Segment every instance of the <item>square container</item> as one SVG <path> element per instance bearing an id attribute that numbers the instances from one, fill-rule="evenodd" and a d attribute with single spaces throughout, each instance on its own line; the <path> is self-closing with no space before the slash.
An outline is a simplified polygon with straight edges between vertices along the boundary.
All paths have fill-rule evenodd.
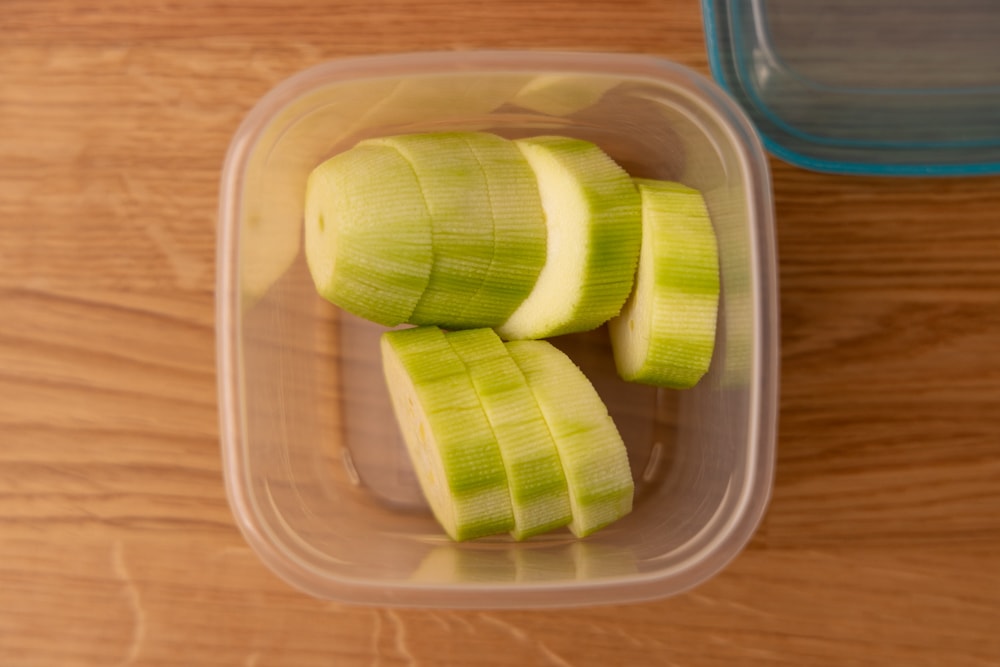
<path id="1" fill-rule="evenodd" d="M 516 52 L 453 52 L 385 56 L 329 62 L 300 73 L 275 88 L 252 110 L 234 138 L 223 172 L 218 247 L 217 337 L 222 447 L 226 488 L 237 523 L 262 560 L 288 582 L 315 596 L 348 602 L 406 606 L 502 608 L 618 603 L 674 595 L 720 571 L 749 540 L 765 509 L 773 473 L 777 403 L 778 358 L 777 295 L 772 203 L 767 162 L 753 130 L 739 108 L 713 82 L 669 61 L 645 56 Z M 453 544 L 437 526 L 422 498 L 394 420 L 381 372 L 378 338 L 383 329 L 341 311 L 316 294 L 304 260 L 301 227 L 307 173 L 325 159 L 368 136 L 447 129 L 492 131 L 510 137 L 561 133 L 597 142 L 634 175 L 678 180 L 704 191 L 719 238 L 722 288 L 717 343 L 710 372 L 695 389 L 678 392 L 622 382 L 616 376 L 605 329 L 553 340 L 581 365 L 605 400 L 626 442 L 637 488 L 633 513 L 583 541 L 563 529 L 518 544 L 505 536 Z"/>
<path id="2" fill-rule="evenodd" d="M 715 79 L 746 109 L 772 153 L 794 164 L 819 171 L 881 175 L 964 175 L 1000 173 L 1000 2 L 985 0 L 702 0 L 710 62 Z"/>

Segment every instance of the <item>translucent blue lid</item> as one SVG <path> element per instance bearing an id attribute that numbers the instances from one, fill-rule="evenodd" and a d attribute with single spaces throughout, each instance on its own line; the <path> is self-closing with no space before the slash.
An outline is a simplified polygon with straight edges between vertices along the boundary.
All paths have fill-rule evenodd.
<path id="1" fill-rule="evenodd" d="M 770 152 L 801 167 L 836 173 L 896 175 L 959 175 L 1000 173 L 1000 0 L 702 0 L 710 63 L 714 76 L 750 115 Z"/>

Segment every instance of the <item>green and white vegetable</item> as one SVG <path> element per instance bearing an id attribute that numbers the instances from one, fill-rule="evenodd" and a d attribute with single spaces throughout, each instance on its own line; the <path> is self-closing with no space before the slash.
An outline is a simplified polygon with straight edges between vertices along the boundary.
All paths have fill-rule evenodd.
<path id="1" fill-rule="evenodd" d="M 432 265 L 431 217 L 424 202 L 421 187 L 407 161 L 393 148 L 381 146 L 364 146 L 339 154 L 317 167 L 308 177 L 305 212 L 305 251 L 310 272 L 320 295 L 348 311 L 377 323 L 391 326 L 409 321 L 429 282 Z"/>
<path id="2" fill-rule="evenodd" d="M 569 525 L 571 532 L 578 537 L 584 537 L 628 514 L 632 508 L 634 485 L 624 443 L 605 405 L 588 379 L 569 357 L 546 341 L 512 341 L 507 344 L 508 351 L 523 373 L 536 398 L 556 445 L 567 481 L 573 518 Z"/>
<path id="3" fill-rule="evenodd" d="M 513 537 L 520 540 L 563 526 L 571 522 L 570 494 L 558 451 L 547 424 L 530 387 L 502 341 L 491 328 L 448 332 L 445 337 L 465 364 L 491 426 L 504 463 L 514 517 Z"/>
<path id="4" fill-rule="evenodd" d="M 498 445 L 466 366 L 454 351 L 441 330 L 435 327 L 421 327 L 385 332 L 381 342 L 383 371 L 396 417 L 423 492 L 437 521 L 452 539 L 462 540 L 511 531 L 515 528 L 505 468 Z"/>
<path id="5" fill-rule="evenodd" d="M 594 144 L 573 138 L 548 136 L 516 141 L 537 176 L 547 227 L 547 254 L 545 264 L 532 291 L 514 313 L 496 330 L 506 339 L 535 339 L 594 329 L 619 313 L 631 290 L 641 239 L 639 194 L 627 173 Z"/>
<path id="6" fill-rule="evenodd" d="M 697 191 L 679 184 L 662 181 L 636 180 L 642 200 L 643 239 L 634 292 L 619 316 L 608 324 L 618 374 L 625 380 L 675 388 L 688 388 L 696 384 L 708 370 L 713 353 L 720 288 L 718 254 L 715 234 L 702 195 Z"/>
<path id="7" fill-rule="evenodd" d="M 714 349 L 720 293 L 719 260 L 714 229 L 701 193 L 677 183 L 632 178 L 597 145 L 571 137 L 543 136 L 512 141 L 484 132 L 435 132 L 368 139 L 319 165 L 308 178 L 304 221 L 307 264 L 319 294 L 345 310 L 383 325 L 413 324 L 417 327 L 385 331 L 381 340 L 383 371 L 395 415 L 421 488 L 438 523 L 456 541 L 503 534 L 522 540 L 564 527 L 584 538 L 632 511 L 634 484 L 624 441 L 593 385 L 573 361 L 544 338 L 590 330 L 608 323 L 616 369 L 624 380 L 675 388 L 693 387 L 709 370 Z"/>

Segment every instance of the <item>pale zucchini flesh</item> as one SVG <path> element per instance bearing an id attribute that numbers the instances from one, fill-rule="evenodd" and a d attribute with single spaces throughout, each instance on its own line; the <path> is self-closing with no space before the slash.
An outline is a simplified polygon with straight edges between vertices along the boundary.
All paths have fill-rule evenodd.
<path id="1" fill-rule="evenodd" d="M 631 290 L 641 236 L 640 214 L 638 193 L 628 174 L 594 143 L 568 137 L 546 136 L 515 141 L 535 173 L 546 218 L 547 238 L 546 261 L 530 294 L 497 330 L 504 339 L 537 339 L 594 329 L 619 313 Z"/>

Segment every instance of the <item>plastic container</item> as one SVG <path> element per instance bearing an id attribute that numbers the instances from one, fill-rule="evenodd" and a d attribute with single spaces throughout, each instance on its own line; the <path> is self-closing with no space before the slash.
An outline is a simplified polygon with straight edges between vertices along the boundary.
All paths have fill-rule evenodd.
<path id="1" fill-rule="evenodd" d="M 702 0 L 710 62 L 715 77 L 749 113 L 770 152 L 796 165 L 827 172 L 894 175 L 962 175 L 1000 173 L 1000 3 L 990 0 L 753 0 Z"/>
<path id="2" fill-rule="evenodd" d="M 218 370 L 225 485 L 237 523 L 262 560 L 287 581 L 313 595 L 347 602 L 410 606 L 502 608 L 615 603 L 661 597 L 688 589 L 719 571 L 748 541 L 762 516 L 771 487 L 775 442 L 778 331 L 773 217 L 768 165 L 754 131 L 737 106 L 713 82 L 668 61 L 644 56 L 510 52 L 455 52 L 387 56 L 330 62 L 296 75 L 273 90 L 252 110 L 234 138 L 223 172 L 218 247 Z M 382 329 L 348 315 L 317 296 L 305 266 L 300 233 L 305 177 L 321 161 L 366 136 L 437 129 L 481 129 L 509 136 L 557 133 L 593 139 L 635 175 L 681 180 L 705 192 L 720 240 L 723 291 L 718 342 L 710 373 L 693 391 L 673 392 L 624 383 L 616 378 L 605 329 L 556 340 L 586 371 L 606 401 L 626 440 L 637 487 L 634 513 L 583 541 L 562 530 L 521 543 L 500 537 L 456 544 L 444 537 L 424 504 L 395 424 L 381 373 L 377 342 Z"/>

